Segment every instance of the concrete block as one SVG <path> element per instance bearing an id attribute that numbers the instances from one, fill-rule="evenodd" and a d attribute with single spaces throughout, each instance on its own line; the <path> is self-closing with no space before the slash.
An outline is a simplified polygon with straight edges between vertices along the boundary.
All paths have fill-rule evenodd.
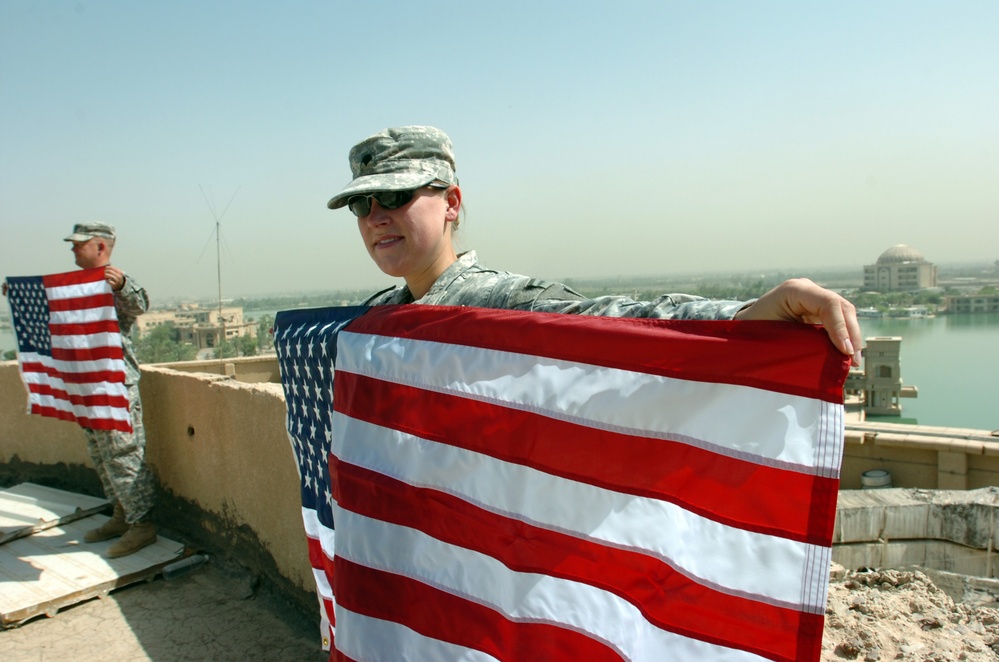
<path id="1" fill-rule="evenodd" d="M 834 544 L 884 540 L 927 538 L 927 525 L 930 509 L 929 504 L 911 497 L 908 489 L 893 489 L 840 491 L 834 535 Z"/>
<path id="2" fill-rule="evenodd" d="M 990 548 L 990 540 L 994 535 L 996 511 L 995 507 L 979 503 L 967 502 L 959 503 L 934 504 L 930 511 L 928 531 L 928 537 L 945 540 L 971 548 L 986 549 Z"/>

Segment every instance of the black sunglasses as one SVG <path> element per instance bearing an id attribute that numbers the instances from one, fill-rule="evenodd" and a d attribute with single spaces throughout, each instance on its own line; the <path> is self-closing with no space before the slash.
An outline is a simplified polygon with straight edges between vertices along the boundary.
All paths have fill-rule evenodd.
<path id="1" fill-rule="evenodd" d="M 415 189 L 396 191 L 381 191 L 366 195 L 351 196 L 347 201 L 347 205 L 351 212 L 359 218 L 365 217 L 371 213 L 371 200 L 375 199 L 382 208 L 391 210 L 399 208 L 409 203 L 420 188 L 432 188 L 444 190 L 441 186 L 429 185 Z"/>

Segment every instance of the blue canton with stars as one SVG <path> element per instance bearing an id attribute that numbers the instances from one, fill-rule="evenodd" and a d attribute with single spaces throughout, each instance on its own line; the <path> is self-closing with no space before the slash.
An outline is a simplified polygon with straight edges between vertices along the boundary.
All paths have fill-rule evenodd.
<path id="1" fill-rule="evenodd" d="M 287 409 L 286 424 L 299 468 L 303 507 L 315 510 L 320 524 L 333 529 L 332 496 L 328 464 L 332 435 L 333 368 L 335 359 L 337 333 L 351 321 L 364 313 L 369 307 L 354 306 L 332 308 L 279 311 L 275 320 L 274 343 L 278 358 Z"/>
<path id="2" fill-rule="evenodd" d="M 10 303 L 13 324 L 18 344 L 18 351 L 22 353 L 32 352 L 43 355 L 51 356 L 50 311 L 42 276 L 32 277 L 10 277 L 6 279 L 8 286 L 8 299 Z"/>

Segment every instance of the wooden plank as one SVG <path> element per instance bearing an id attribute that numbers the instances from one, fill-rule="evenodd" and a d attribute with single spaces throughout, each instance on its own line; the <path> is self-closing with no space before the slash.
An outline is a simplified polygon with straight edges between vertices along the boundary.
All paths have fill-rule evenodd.
<path id="1" fill-rule="evenodd" d="M 115 559 L 103 557 L 113 540 L 90 544 L 82 542 L 85 531 L 100 525 L 109 519 L 101 514 L 47 529 L 0 546 L 0 627 L 7 628 L 43 614 L 53 616 L 62 608 L 95 597 L 104 596 L 113 589 L 153 577 L 166 565 L 178 559 L 185 549 L 181 543 L 161 537 L 153 544 L 133 554 Z"/>
<path id="2" fill-rule="evenodd" d="M 13 487 L 0 490 L 0 544 L 33 534 L 32 533 L 95 514 L 106 508 L 110 504 L 107 500 L 60 490 L 31 483 L 22 483 Z"/>

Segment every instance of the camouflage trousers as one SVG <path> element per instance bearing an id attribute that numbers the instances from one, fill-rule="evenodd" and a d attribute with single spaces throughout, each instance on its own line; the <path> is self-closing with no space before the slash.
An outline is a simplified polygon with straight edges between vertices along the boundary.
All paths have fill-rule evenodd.
<path id="1" fill-rule="evenodd" d="M 131 420 L 134 432 L 109 431 L 84 428 L 90 455 L 101 481 L 106 497 L 113 502 L 121 504 L 125 512 L 127 522 L 132 523 L 142 520 L 148 515 L 154 504 L 154 485 L 151 473 L 145 461 L 145 438 L 138 385 L 128 385 Z"/>

